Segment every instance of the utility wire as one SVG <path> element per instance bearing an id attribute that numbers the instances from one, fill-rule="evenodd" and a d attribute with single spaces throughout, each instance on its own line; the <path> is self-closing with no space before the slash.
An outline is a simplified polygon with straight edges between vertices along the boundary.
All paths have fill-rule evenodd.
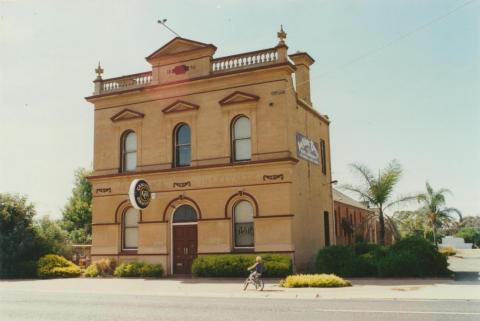
<path id="1" fill-rule="evenodd" d="M 357 62 L 365 59 L 381 51 L 390 47 L 397 42 L 405 39 L 410 37 L 416 33 L 423 30 L 451 15 L 457 11 L 469 5 L 478 0 L 469 0 L 443 14 L 438 16 L 419 26 L 413 29 L 394 38 L 380 46 L 372 49 L 349 61 L 341 65 L 322 75 L 310 78 L 318 78 L 330 74 L 334 71 L 340 70 L 344 69 L 353 64 Z"/>

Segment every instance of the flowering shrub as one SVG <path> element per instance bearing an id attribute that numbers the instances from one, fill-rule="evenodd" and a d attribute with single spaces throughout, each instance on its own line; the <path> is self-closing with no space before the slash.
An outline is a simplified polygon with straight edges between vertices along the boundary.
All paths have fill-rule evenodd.
<path id="1" fill-rule="evenodd" d="M 302 287 L 342 287 L 351 286 L 350 282 L 333 274 L 299 274 L 297 275 L 291 275 L 286 278 L 280 282 L 280 286 L 287 288 Z"/>
<path id="2" fill-rule="evenodd" d="M 76 277 L 81 274 L 81 270 L 78 266 L 61 256 L 50 254 L 42 257 L 38 260 L 37 265 L 37 275 L 42 278 L 67 277 Z"/>

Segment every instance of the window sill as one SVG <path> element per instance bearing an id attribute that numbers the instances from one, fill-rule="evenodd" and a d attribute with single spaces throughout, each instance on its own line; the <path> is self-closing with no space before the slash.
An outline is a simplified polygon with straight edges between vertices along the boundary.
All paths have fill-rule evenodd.
<path id="1" fill-rule="evenodd" d="M 234 248 L 232 249 L 232 253 L 254 253 L 255 251 L 254 247 L 247 247 L 249 248 L 245 247 L 247 248 Z"/>
<path id="2" fill-rule="evenodd" d="M 136 255 L 138 254 L 138 250 L 136 249 L 124 249 L 118 253 L 120 254 L 118 255 Z"/>

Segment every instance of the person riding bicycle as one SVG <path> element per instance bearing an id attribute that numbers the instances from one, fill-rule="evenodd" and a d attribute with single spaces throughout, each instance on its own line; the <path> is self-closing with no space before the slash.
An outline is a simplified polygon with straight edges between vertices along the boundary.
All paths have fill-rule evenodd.
<path id="1" fill-rule="evenodd" d="M 264 266 L 262 262 L 262 258 L 259 256 L 257 256 L 255 262 L 256 260 L 255 264 L 254 264 L 247 269 L 250 271 L 252 271 L 253 272 L 249 275 L 252 277 L 256 278 L 256 279 L 260 278 L 264 270 Z"/>

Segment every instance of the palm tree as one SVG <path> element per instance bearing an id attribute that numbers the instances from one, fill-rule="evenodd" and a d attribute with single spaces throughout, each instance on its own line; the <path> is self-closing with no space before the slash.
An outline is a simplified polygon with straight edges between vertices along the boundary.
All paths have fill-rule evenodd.
<path id="1" fill-rule="evenodd" d="M 372 206 L 378 208 L 380 244 L 385 245 L 385 210 L 399 203 L 413 200 L 417 198 L 417 196 L 411 196 L 403 197 L 394 201 L 390 201 L 394 187 L 398 182 L 402 173 L 401 167 L 394 159 L 383 169 L 379 171 L 378 176 L 374 175 L 371 170 L 364 165 L 360 164 L 350 164 L 353 170 L 363 178 L 363 184 L 358 186 L 348 185 L 343 185 L 342 188 L 346 190 L 354 193 Z M 390 224 L 391 222 L 387 216 L 387 220 Z"/>
<path id="2" fill-rule="evenodd" d="M 435 191 L 427 181 L 426 184 L 426 188 L 427 192 L 418 195 L 417 199 L 419 203 L 424 204 L 420 210 L 422 214 L 426 217 L 431 225 L 433 233 L 433 237 L 435 245 L 437 245 L 437 241 L 436 237 L 437 227 L 441 226 L 445 222 L 452 220 L 451 214 L 454 213 L 458 215 L 462 222 L 462 216 L 460 211 L 456 208 L 446 207 L 446 203 L 445 194 L 452 194 L 450 190 L 443 188 Z"/>

